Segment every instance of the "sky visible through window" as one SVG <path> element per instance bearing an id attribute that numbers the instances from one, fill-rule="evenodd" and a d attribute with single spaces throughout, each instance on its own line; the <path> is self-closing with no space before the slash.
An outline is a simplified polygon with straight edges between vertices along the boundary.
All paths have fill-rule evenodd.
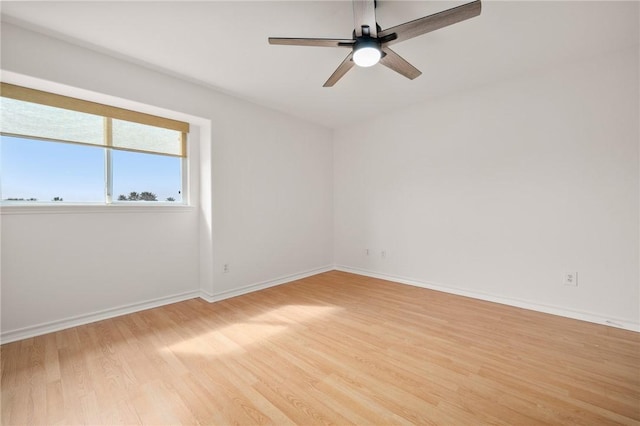
<path id="1" fill-rule="evenodd" d="M 105 148 L 4 136 L 0 136 L 0 181 L 1 199 L 36 199 L 40 202 L 52 202 L 57 196 L 66 202 L 97 203 L 105 203 Z M 164 201 L 171 197 L 178 202 L 182 201 L 181 190 L 181 159 L 169 156 L 112 150 L 113 176 L 113 199 L 116 200 L 120 194 L 127 196 L 132 192 L 153 192 L 159 201 Z"/>

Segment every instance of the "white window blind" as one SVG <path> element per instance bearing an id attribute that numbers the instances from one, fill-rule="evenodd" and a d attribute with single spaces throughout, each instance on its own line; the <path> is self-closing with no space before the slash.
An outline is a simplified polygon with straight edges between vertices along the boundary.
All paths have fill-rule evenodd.
<path id="1" fill-rule="evenodd" d="M 183 156 L 182 151 L 182 133 L 174 130 L 127 121 L 114 119 L 112 122 L 112 148 L 119 149 L 144 152 L 162 153 L 166 155 Z"/>
<path id="2" fill-rule="evenodd" d="M 2 82 L 0 96 L 0 132 L 5 135 L 109 147 L 115 149 L 182 157 L 186 157 L 186 135 L 190 129 L 188 123 L 60 95 L 40 91 Z"/>

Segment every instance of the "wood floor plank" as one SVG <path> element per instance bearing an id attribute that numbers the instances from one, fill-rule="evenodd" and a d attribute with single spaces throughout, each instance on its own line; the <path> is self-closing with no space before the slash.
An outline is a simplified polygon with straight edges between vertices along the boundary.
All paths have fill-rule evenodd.
<path id="1" fill-rule="evenodd" d="M 149 424 L 240 424 L 244 425 L 343 424 L 493 424 L 640 425 L 640 333 L 603 326 L 337 271 L 333 271 L 215 303 L 194 299 L 0 346 L 1 418 L 2 425 Z"/>

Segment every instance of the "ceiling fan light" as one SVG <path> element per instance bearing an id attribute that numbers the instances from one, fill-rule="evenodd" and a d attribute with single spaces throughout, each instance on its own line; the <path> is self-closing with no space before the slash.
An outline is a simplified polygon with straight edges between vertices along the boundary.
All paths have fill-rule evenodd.
<path id="1" fill-rule="evenodd" d="M 354 51 L 353 55 L 353 59 L 356 65 L 363 67 L 368 67 L 372 66 L 376 64 L 380 61 L 381 57 L 381 52 L 377 45 L 365 45 L 358 48 Z"/>

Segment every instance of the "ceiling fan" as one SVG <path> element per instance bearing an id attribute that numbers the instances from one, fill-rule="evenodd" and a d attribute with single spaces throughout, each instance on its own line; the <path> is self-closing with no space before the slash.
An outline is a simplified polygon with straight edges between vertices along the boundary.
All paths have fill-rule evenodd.
<path id="1" fill-rule="evenodd" d="M 375 14 L 376 0 L 353 0 L 353 10 L 355 27 L 352 39 L 296 38 L 269 37 L 269 43 L 275 45 L 289 45 L 348 48 L 352 50 L 325 83 L 322 87 L 331 87 L 355 65 L 366 67 L 373 66 L 378 62 L 412 80 L 421 75 L 420 71 L 392 50 L 388 46 L 447 26 L 480 15 L 481 11 L 481 0 L 476 0 L 469 3 L 383 30 L 377 23 Z"/>

